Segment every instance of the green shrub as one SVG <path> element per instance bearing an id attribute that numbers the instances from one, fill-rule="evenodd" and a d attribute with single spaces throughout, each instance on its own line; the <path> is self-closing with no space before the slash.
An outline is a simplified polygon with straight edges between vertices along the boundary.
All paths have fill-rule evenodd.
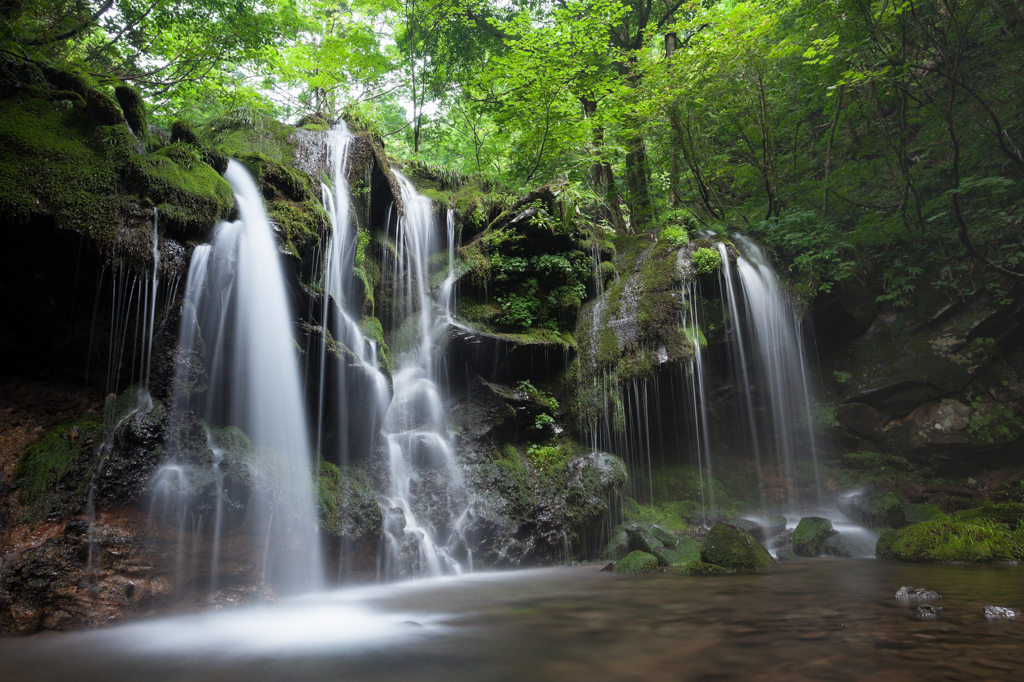
<path id="1" fill-rule="evenodd" d="M 709 248 L 703 247 L 696 250 L 691 256 L 691 260 L 697 274 L 710 274 L 720 267 L 721 263 L 721 256 L 719 252 Z"/>

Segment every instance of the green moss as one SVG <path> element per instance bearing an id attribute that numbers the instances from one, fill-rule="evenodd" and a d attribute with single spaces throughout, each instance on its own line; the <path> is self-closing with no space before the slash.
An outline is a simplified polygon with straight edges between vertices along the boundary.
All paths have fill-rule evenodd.
<path id="1" fill-rule="evenodd" d="M 344 537 L 355 541 L 373 539 L 381 535 L 383 527 L 383 513 L 374 495 L 368 474 L 364 468 L 356 466 L 339 467 L 321 459 L 317 490 L 319 517 L 322 530 L 328 534 L 337 537 Z"/>
<path id="2" fill-rule="evenodd" d="M 904 507 L 905 514 L 908 523 L 917 523 L 940 520 L 948 518 L 946 514 L 942 512 L 940 508 L 933 504 L 909 504 Z"/>
<path id="3" fill-rule="evenodd" d="M 792 535 L 793 551 L 797 556 L 810 557 L 819 556 L 826 541 L 834 532 L 831 520 L 819 517 L 803 517 L 799 522 Z"/>
<path id="4" fill-rule="evenodd" d="M 62 514 L 81 499 L 89 482 L 89 459 L 103 435 L 103 422 L 97 415 L 85 415 L 80 418 L 65 421 L 51 428 L 37 441 L 28 447 L 19 458 L 14 474 L 13 487 L 19 490 L 20 503 L 33 506 L 30 516 L 42 516 L 55 513 Z"/>
<path id="5" fill-rule="evenodd" d="M 698 575 L 702 576 L 711 575 L 720 575 L 734 573 L 735 571 L 721 566 L 700 561 L 692 561 L 683 566 L 683 572 L 689 575 Z"/>
<path id="6" fill-rule="evenodd" d="M 901 500 L 894 493 L 868 492 L 845 497 L 840 497 L 837 501 L 837 508 L 844 516 L 861 525 L 871 528 L 889 527 L 894 528 L 900 527 L 906 523 L 906 517 Z"/>
<path id="7" fill-rule="evenodd" d="M 640 504 L 630 497 L 625 497 L 623 501 L 623 516 L 628 522 L 644 526 L 657 525 L 670 531 L 677 530 L 684 530 L 688 527 L 680 514 L 680 508 L 678 504 L 669 503 L 656 506 Z"/>
<path id="8" fill-rule="evenodd" d="M 119 170 L 133 153 L 136 142 L 126 126 L 100 126 L 80 108 L 71 108 L 43 99 L 28 98 L 0 100 L 0 146 L 4 151 L 0 167 L 0 211 L 16 223 L 36 215 L 51 215 L 60 226 L 78 231 L 111 245 L 116 236 L 116 226 L 125 210 L 126 198 L 121 187 Z"/>
<path id="9" fill-rule="evenodd" d="M 648 553 L 640 551 L 633 551 L 628 554 L 622 559 L 617 561 L 613 570 L 617 573 L 632 574 L 654 573 L 657 569 L 658 561 L 656 557 Z"/>
<path id="10" fill-rule="evenodd" d="M 695 561 L 699 561 L 701 544 L 698 540 L 692 537 L 682 537 L 674 548 L 666 548 L 660 551 L 663 555 L 669 566 L 681 566 Z"/>
<path id="11" fill-rule="evenodd" d="M 190 168 L 181 164 L 179 147 L 170 146 L 153 153 L 140 154 L 129 162 L 129 172 L 133 187 L 140 195 L 147 196 L 158 208 L 161 224 L 178 232 L 186 239 L 202 239 L 218 220 L 227 218 L 234 206 L 234 194 L 229 184 L 210 166 L 204 163 Z"/>
<path id="12" fill-rule="evenodd" d="M 148 146 L 149 138 L 149 129 L 147 112 L 145 102 L 138 90 L 129 86 L 122 85 L 115 88 L 115 95 L 128 124 L 138 139 Z"/>
<path id="13" fill-rule="evenodd" d="M 892 559 L 909 562 L 936 563 L 985 563 L 1018 561 L 1024 558 L 1024 536 L 1010 530 L 1007 526 L 984 519 L 963 520 L 954 518 L 913 524 L 895 531 L 889 531 L 881 535 L 876 545 L 876 557 L 882 559 Z"/>
<path id="14" fill-rule="evenodd" d="M 761 570 L 774 565 L 775 561 L 767 551 L 751 536 L 739 528 L 730 524 L 720 522 L 714 525 L 705 537 L 700 556 L 702 561 L 727 568 Z"/>
<path id="15" fill-rule="evenodd" d="M 1019 528 L 1024 517 L 1024 504 L 1007 502 L 996 504 L 987 503 L 979 507 L 954 513 L 954 518 L 959 521 L 967 521 L 983 520 L 1006 525 L 1012 530 Z"/>
<path id="16" fill-rule="evenodd" d="M 242 127 L 230 126 L 209 128 L 198 132 L 203 135 L 218 149 L 231 158 L 239 158 L 253 154 L 259 154 L 279 164 L 290 165 L 294 159 L 294 144 L 291 139 L 296 129 L 292 126 L 283 124 L 268 117 L 260 116 L 256 120 L 254 125 Z"/>
<path id="17" fill-rule="evenodd" d="M 385 337 L 381 323 L 376 317 L 369 316 L 363 318 L 361 326 L 363 335 L 377 344 L 378 356 L 378 360 L 382 369 L 390 375 L 391 371 L 390 361 L 389 357 L 390 353 L 390 349 L 385 341 Z"/>

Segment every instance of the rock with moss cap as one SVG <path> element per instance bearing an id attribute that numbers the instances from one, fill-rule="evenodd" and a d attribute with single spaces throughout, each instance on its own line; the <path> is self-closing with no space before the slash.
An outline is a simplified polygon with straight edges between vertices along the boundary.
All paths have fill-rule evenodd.
<path id="1" fill-rule="evenodd" d="M 954 516 L 957 520 L 966 521 L 985 520 L 1005 525 L 1012 529 L 1016 529 L 1020 527 L 1024 518 L 1024 504 L 1007 502 L 996 504 L 988 503 L 975 508 L 957 512 Z"/>
<path id="2" fill-rule="evenodd" d="M 894 494 L 890 492 L 868 492 L 837 498 L 837 507 L 840 512 L 852 521 L 869 528 L 899 528 L 907 523 L 906 516 L 900 499 Z"/>
<path id="3" fill-rule="evenodd" d="M 658 560 L 654 555 L 640 551 L 632 551 L 622 559 L 616 563 L 613 571 L 617 573 L 634 574 L 652 573 L 657 570 L 658 564 Z"/>
<path id="4" fill-rule="evenodd" d="M 823 545 L 821 555 L 844 558 L 852 558 L 854 554 L 841 534 L 837 534 L 827 538 Z"/>
<path id="5" fill-rule="evenodd" d="M 172 124 L 171 133 L 171 145 L 180 142 L 201 149 L 203 160 L 221 175 L 226 172 L 229 160 L 227 156 L 221 152 L 206 145 L 189 122 L 183 119 L 178 119 Z"/>
<path id="6" fill-rule="evenodd" d="M 149 127 L 145 101 L 137 90 L 129 86 L 122 85 L 115 88 L 115 95 L 120 105 L 125 118 L 132 131 L 141 142 L 148 147 L 149 139 Z"/>
<path id="7" fill-rule="evenodd" d="M 827 539 L 836 533 L 830 520 L 819 517 L 805 517 L 800 519 L 792 537 L 793 551 L 797 556 L 808 557 L 815 557 L 820 555 Z"/>
<path id="8" fill-rule="evenodd" d="M 948 517 L 936 504 L 907 504 L 904 508 L 905 517 L 908 523 L 918 523 L 944 519 Z"/>
<path id="9" fill-rule="evenodd" d="M 1024 547 L 1019 536 L 1005 525 L 982 519 L 969 520 L 949 519 L 912 524 L 898 530 L 884 532 L 878 539 L 875 552 L 876 558 L 921 563 L 994 563 L 1019 561 L 1024 558 Z"/>
<path id="10" fill-rule="evenodd" d="M 775 560 L 751 535 L 735 525 L 719 522 L 706 535 L 700 554 L 702 562 L 735 569 L 762 570 L 775 564 Z"/>

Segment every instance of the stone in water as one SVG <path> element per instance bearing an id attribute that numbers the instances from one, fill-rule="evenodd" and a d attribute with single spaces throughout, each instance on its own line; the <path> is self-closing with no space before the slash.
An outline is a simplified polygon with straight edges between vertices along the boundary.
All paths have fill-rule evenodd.
<path id="1" fill-rule="evenodd" d="M 987 619 L 1000 619 L 1017 618 L 1018 613 L 1015 609 L 997 606 L 984 606 L 984 614 Z"/>
<path id="2" fill-rule="evenodd" d="M 911 599 L 920 600 L 941 599 L 941 595 L 936 592 L 922 588 L 915 588 L 912 586 L 904 586 L 899 589 L 895 596 L 898 599 Z"/>

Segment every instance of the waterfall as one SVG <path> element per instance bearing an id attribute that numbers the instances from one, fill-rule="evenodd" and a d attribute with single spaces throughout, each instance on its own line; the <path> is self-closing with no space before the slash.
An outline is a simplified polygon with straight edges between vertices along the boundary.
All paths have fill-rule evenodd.
<path id="1" fill-rule="evenodd" d="M 733 240 L 739 252 L 734 274 L 724 242 L 718 245 L 723 264 L 720 279 L 726 312 L 727 335 L 741 424 L 758 467 L 762 510 L 768 502 L 764 479 L 764 456 L 773 452 L 780 477 L 784 483 L 787 503 L 792 506 L 798 502 L 795 487 L 799 463 L 809 461 L 813 467 L 815 482 L 818 487 L 817 452 L 809 378 L 810 372 L 803 341 L 801 323 L 765 252 L 755 241 L 744 235 L 735 234 Z M 805 430 L 808 435 L 803 442 L 796 436 Z"/>
<path id="2" fill-rule="evenodd" d="M 349 429 L 361 430 L 367 441 L 373 441 L 381 419 L 391 398 L 387 380 L 378 368 L 376 345 L 365 338 L 359 325 L 346 308 L 352 301 L 353 271 L 358 243 L 357 227 L 352 223 L 349 184 L 347 178 L 349 148 L 354 137 L 343 120 L 328 132 L 326 141 L 331 162 L 330 184 L 322 181 L 321 192 L 323 205 L 330 219 L 331 233 L 325 256 L 321 281 L 324 294 L 322 302 L 322 332 L 317 429 L 317 447 L 322 456 L 326 449 L 328 417 L 338 438 L 338 462 L 343 465 L 349 463 Z M 354 391 L 352 372 L 358 372 L 372 384 L 372 395 L 368 396 L 371 408 L 368 419 L 355 420 L 348 401 Z M 329 385 L 327 354 L 332 340 L 343 356 L 337 365 L 335 403 L 324 394 Z M 333 402 L 334 408 L 329 415 L 324 412 Z"/>
<path id="3" fill-rule="evenodd" d="M 410 340 L 398 349 L 393 378 L 394 396 L 386 414 L 382 431 L 387 449 L 390 484 L 387 497 L 390 507 L 386 529 L 388 576 L 460 573 L 464 567 L 451 551 L 458 545 L 463 508 L 459 503 L 465 496 L 462 479 L 449 438 L 434 355 L 437 343 L 451 317 L 454 253 L 454 222 L 448 219 L 449 279 L 441 286 L 439 306 L 441 314 L 437 316 L 429 292 L 430 257 L 436 252 L 436 227 L 431 200 L 418 194 L 410 181 L 396 170 L 404 210 L 395 224 L 395 256 L 390 264 L 394 293 L 392 328 Z M 381 270 L 386 272 L 389 265 L 387 254 Z"/>
<path id="4" fill-rule="evenodd" d="M 247 505 L 252 524 L 267 527 L 269 546 L 278 549 L 277 555 L 268 555 L 263 567 L 264 581 L 278 584 L 286 593 L 316 588 L 322 584 L 318 526 L 311 482 L 310 447 L 294 334 L 294 324 L 277 244 L 256 184 L 244 167 L 232 160 L 225 175 L 236 196 L 241 220 L 219 224 L 212 246 L 197 246 L 190 266 L 179 336 L 179 362 L 176 372 L 174 409 L 180 417 L 190 404 L 189 375 L 195 371 L 190 354 L 202 355 L 209 385 L 202 414 L 207 424 L 240 427 L 250 439 L 254 450 L 243 466 L 272 484 L 274 491 L 254 489 Z M 213 454 L 209 470 L 193 471 L 172 460 L 154 477 L 154 505 L 176 503 L 180 534 L 186 532 L 189 500 L 180 483 L 190 479 L 212 479 L 215 498 L 210 587 L 216 589 L 225 499 L 224 452 L 211 437 L 208 445 Z M 193 542 L 198 542 L 204 522 L 202 515 L 192 515 Z M 173 487 L 180 493 L 172 500 L 159 494 Z"/>

